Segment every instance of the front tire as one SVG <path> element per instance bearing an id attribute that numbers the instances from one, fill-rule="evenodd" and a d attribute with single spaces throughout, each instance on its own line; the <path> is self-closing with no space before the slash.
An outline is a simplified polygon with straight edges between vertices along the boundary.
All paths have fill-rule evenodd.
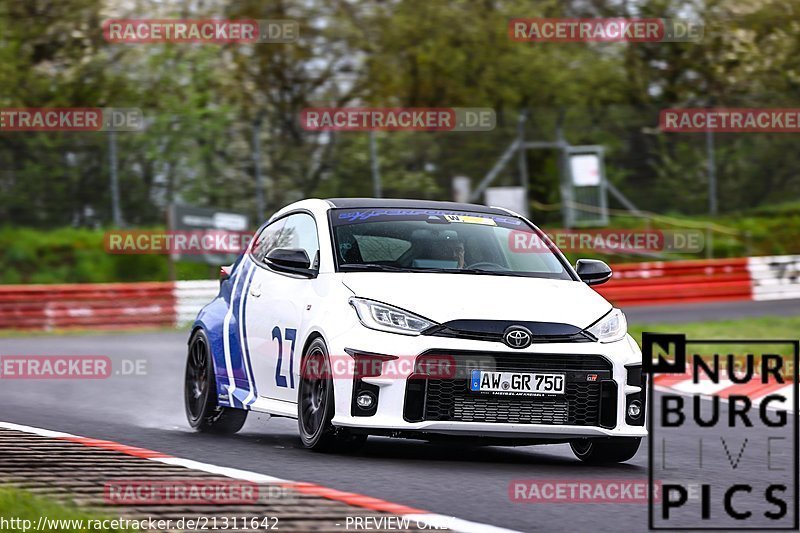
<path id="1" fill-rule="evenodd" d="M 219 434 L 232 434 L 238 432 L 244 424 L 248 414 L 247 410 L 218 406 L 217 401 L 216 382 L 208 337 L 203 330 L 199 329 L 190 338 L 185 376 L 185 408 L 187 419 L 192 428 L 200 432 Z"/>
<path id="2" fill-rule="evenodd" d="M 584 462 L 592 464 L 602 464 L 619 463 L 627 461 L 633 458 L 636 454 L 639 448 L 641 441 L 641 437 L 613 437 L 609 438 L 587 439 L 578 439 L 570 442 L 570 447 L 577 458 Z"/>
<path id="3" fill-rule="evenodd" d="M 338 428 L 330 424 L 335 412 L 334 390 L 327 349 L 322 338 L 315 338 L 308 347 L 302 361 L 298 392 L 298 426 L 303 446 L 314 451 L 325 452 L 340 452 L 357 450 L 366 441 L 367 435 L 354 434 L 345 428 Z"/>

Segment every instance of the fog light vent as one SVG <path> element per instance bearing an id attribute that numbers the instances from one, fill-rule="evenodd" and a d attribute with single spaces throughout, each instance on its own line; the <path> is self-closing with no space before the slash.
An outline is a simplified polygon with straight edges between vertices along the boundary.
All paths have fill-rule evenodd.
<path id="1" fill-rule="evenodd" d="M 370 392 L 362 392 L 357 395 L 356 399 L 356 403 L 359 408 L 365 410 L 369 410 L 373 408 L 375 404 L 375 396 Z"/>
<path id="2" fill-rule="evenodd" d="M 628 416 L 632 419 L 636 420 L 641 416 L 642 412 L 642 405 L 637 399 L 629 404 L 627 411 Z"/>

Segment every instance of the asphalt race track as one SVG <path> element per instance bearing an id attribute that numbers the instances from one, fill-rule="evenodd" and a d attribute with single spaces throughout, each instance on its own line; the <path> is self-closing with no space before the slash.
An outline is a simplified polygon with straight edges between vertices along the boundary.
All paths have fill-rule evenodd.
<path id="1" fill-rule="evenodd" d="M 511 480 L 537 478 L 643 480 L 647 479 L 647 446 L 643 445 L 633 462 L 611 467 L 588 467 L 576 460 L 566 444 L 534 447 L 457 447 L 373 437 L 359 454 L 347 456 L 316 455 L 301 448 L 296 432 L 296 421 L 252 414 L 241 433 L 228 438 L 192 433 L 185 420 L 182 395 L 186 334 L 177 332 L 155 332 L 31 337 L 0 339 L 0 355 L 105 355 L 111 357 L 115 371 L 121 368 L 123 360 L 146 360 L 145 375 L 115 375 L 106 380 L 54 381 L 0 380 L 0 420 L 115 441 L 214 464 L 250 470 L 286 479 L 314 482 L 342 490 L 356 492 L 437 513 L 522 531 L 641 531 L 647 528 L 647 506 L 642 504 L 539 504 L 511 503 L 508 490 Z M 800 310 L 800 301 L 774 303 L 748 302 L 652 308 L 632 308 L 627 311 L 630 323 L 681 321 L 763 315 L 797 314 Z M 741 480 L 763 475 L 763 471 L 750 462 L 741 464 L 734 477 Z M 687 432 L 685 445 L 675 441 L 675 449 L 686 448 L 687 463 L 695 453 L 689 446 L 697 440 Z"/>

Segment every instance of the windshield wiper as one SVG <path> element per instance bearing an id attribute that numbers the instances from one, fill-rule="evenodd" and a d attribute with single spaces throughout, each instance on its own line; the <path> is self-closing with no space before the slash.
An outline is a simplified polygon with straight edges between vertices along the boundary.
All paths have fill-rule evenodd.
<path id="1" fill-rule="evenodd" d="M 454 271 L 459 272 L 479 274 L 501 275 L 508 276 L 515 276 L 519 273 L 509 270 L 497 270 L 479 269 L 475 269 L 463 268 L 461 269 L 457 269 Z"/>
<path id="2" fill-rule="evenodd" d="M 418 267 L 410 270 L 416 272 L 449 273 L 453 273 L 489 275 L 515 276 L 519 276 L 520 273 L 508 270 L 494 270 L 480 269 L 458 268 L 436 268 Z"/>
<path id="3" fill-rule="evenodd" d="M 378 271 L 397 272 L 401 272 L 406 270 L 396 266 L 373 263 L 346 263 L 340 265 L 340 268 L 347 269 L 352 269 Z"/>
<path id="4" fill-rule="evenodd" d="M 469 274 L 511 276 L 522 276 L 517 272 L 511 271 L 479 269 L 455 268 L 417 267 L 400 267 L 389 265 L 374 263 L 346 263 L 340 265 L 340 269 L 344 270 L 348 269 L 370 271 L 399 272 L 428 273 L 444 273 Z"/>

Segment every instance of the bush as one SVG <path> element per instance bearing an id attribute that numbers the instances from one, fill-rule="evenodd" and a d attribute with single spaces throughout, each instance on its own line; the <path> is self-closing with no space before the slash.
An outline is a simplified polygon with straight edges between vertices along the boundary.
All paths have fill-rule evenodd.
<path id="1" fill-rule="evenodd" d="M 118 255 L 106 253 L 104 246 L 104 230 L 65 228 L 50 230 L 5 227 L 0 229 L 0 247 L 5 251 L 0 258 L 0 284 L 39 283 L 43 284 L 62 283 L 92 283 L 113 282 L 168 281 L 168 259 L 166 255 L 147 254 L 137 255 Z M 206 279 L 216 275 L 216 269 L 204 264 L 190 263 L 177 263 L 176 268 L 177 279 Z"/>

